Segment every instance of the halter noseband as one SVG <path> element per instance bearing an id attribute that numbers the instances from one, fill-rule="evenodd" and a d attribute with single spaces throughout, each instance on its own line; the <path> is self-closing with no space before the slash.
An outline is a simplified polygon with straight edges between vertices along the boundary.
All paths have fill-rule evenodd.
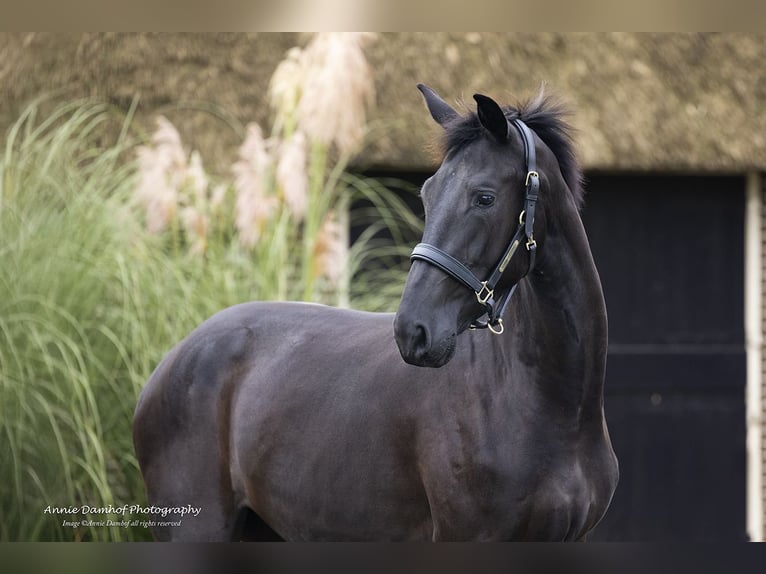
<path id="1" fill-rule="evenodd" d="M 480 281 L 467 266 L 437 247 L 424 243 L 417 244 L 410 255 L 410 260 L 421 260 L 433 265 L 474 291 L 478 301 L 486 308 L 487 322 L 474 322 L 470 329 L 487 328 L 494 334 L 501 334 L 504 330 L 502 318 L 503 313 L 518 283 L 514 284 L 507 292 L 496 301 L 494 291 L 501 278 L 522 240 L 526 237 L 526 247 L 530 255 L 529 265 L 526 275 L 534 269 L 537 245 L 533 235 L 534 217 L 539 188 L 539 175 L 536 169 L 536 156 L 532 131 L 520 119 L 515 119 L 510 122 L 519 131 L 523 143 L 527 172 L 525 180 L 526 194 L 524 207 L 519 216 L 519 225 L 498 264 L 485 281 Z"/>

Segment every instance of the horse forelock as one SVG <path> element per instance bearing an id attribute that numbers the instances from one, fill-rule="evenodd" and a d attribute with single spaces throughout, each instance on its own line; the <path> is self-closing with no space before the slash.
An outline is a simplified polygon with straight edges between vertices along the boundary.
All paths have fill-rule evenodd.
<path id="1" fill-rule="evenodd" d="M 582 171 L 577 160 L 571 135 L 573 129 L 565 119 L 571 113 L 562 103 L 541 91 L 535 98 L 514 106 L 504 106 L 503 111 L 508 120 L 520 119 L 526 123 L 551 150 L 558 162 L 563 178 L 569 189 L 578 208 L 582 206 L 584 193 L 582 182 Z M 473 142 L 485 136 L 486 132 L 482 126 L 476 113 L 469 110 L 465 115 L 460 116 L 445 126 L 444 136 L 442 142 L 442 152 L 445 157 L 458 151 Z"/>

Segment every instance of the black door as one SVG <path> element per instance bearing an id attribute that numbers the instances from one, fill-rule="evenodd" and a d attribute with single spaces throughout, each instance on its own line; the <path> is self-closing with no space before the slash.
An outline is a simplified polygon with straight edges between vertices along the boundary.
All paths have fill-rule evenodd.
<path id="1" fill-rule="evenodd" d="M 621 481 L 605 519 L 588 539 L 595 540 L 742 540 L 746 538 L 745 508 L 746 504 L 745 397 L 746 365 L 744 337 L 744 178 L 735 177 L 705 177 L 590 176 L 583 218 L 603 284 L 608 310 L 610 331 L 605 408 L 612 440 L 620 462 Z"/>

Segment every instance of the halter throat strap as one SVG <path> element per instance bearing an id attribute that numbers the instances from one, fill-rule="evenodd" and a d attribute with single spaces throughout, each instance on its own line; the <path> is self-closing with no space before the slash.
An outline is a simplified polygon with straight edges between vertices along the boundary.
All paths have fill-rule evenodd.
<path id="1" fill-rule="evenodd" d="M 478 302 L 486 308 L 487 322 L 475 321 L 470 328 L 489 328 L 492 333 L 499 334 L 503 332 L 502 316 L 509 301 L 518 284 L 514 283 L 508 291 L 496 300 L 494 291 L 522 242 L 526 239 L 525 246 L 529 254 L 529 265 L 525 275 L 531 272 L 535 265 L 537 245 L 533 233 L 535 212 L 539 189 L 539 175 L 537 171 L 533 133 L 525 123 L 519 119 L 515 119 L 510 122 L 520 134 L 523 144 L 527 173 L 525 179 L 526 190 L 524 207 L 519 216 L 519 223 L 516 231 L 511 239 L 498 263 L 485 281 L 481 281 L 466 265 L 442 250 L 430 244 L 420 243 L 413 250 L 410 259 L 424 261 L 436 267 L 475 292 Z"/>

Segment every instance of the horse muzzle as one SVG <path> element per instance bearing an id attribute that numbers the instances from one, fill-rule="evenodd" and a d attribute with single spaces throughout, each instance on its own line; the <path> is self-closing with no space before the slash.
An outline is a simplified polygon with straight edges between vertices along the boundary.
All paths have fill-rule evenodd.
<path id="1" fill-rule="evenodd" d="M 400 310 L 396 316 L 394 323 L 394 337 L 403 360 L 407 363 L 416 366 L 438 368 L 449 362 L 454 355 L 456 342 L 456 333 L 453 329 L 430 326 L 427 322 L 410 319 Z"/>

